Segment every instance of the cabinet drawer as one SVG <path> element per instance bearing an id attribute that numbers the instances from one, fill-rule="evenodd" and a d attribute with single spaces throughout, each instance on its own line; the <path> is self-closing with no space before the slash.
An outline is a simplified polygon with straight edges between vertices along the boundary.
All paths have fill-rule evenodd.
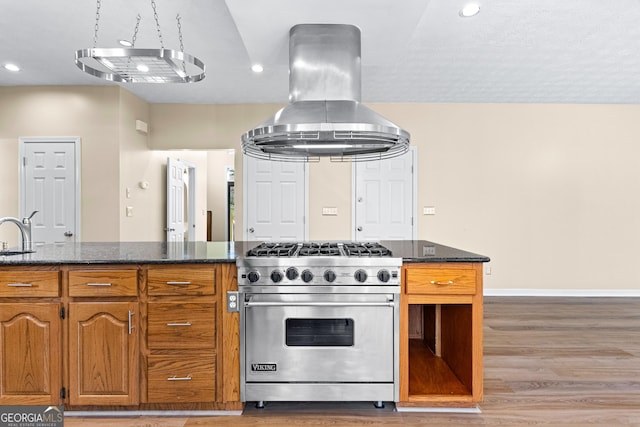
<path id="1" fill-rule="evenodd" d="M 475 294 L 476 290 L 476 273 L 474 269 L 452 268 L 406 268 L 406 294 Z"/>
<path id="2" fill-rule="evenodd" d="M 148 357 L 148 402 L 152 403 L 199 402 L 215 402 L 215 381 L 216 377 L 215 360 L 215 353 L 191 355 L 187 352 L 183 352 L 180 356 L 152 355 Z"/>
<path id="3" fill-rule="evenodd" d="M 55 297 L 59 296 L 59 271 L 40 271 L 18 270 L 10 270 L 8 271 L 0 271 L 0 297 Z"/>
<path id="4" fill-rule="evenodd" d="M 95 296 L 137 296 L 137 270 L 89 270 L 69 271 L 69 296 L 76 297 L 84 296 L 88 297 Z"/>
<path id="5" fill-rule="evenodd" d="M 194 303 L 172 302 L 160 303 L 154 302 L 148 304 L 148 344 L 149 348 L 179 349 L 200 348 L 214 349 L 216 328 L 215 319 L 216 302 L 206 303 Z"/>
<path id="6" fill-rule="evenodd" d="M 215 294 L 215 271 L 214 267 L 209 265 L 203 266 L 186 265 L 184 266 L 174 266 L 167 268 L 155 267 L 149 268 L 147 278 L 149 295 L 211 295 Z"/>

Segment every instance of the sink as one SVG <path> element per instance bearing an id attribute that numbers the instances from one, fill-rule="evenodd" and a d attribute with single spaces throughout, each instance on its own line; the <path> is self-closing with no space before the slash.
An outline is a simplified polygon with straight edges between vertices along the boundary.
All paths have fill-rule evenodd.
<path id="1" fill-rule="evenodd" d="M 0 251 L 0 256 L 5 256 L 18 255 L 32 253 L 36 251 L 31 250 L 24 250 L 26 251 L 20 250 L 3 250 L 5 251 Z"/>

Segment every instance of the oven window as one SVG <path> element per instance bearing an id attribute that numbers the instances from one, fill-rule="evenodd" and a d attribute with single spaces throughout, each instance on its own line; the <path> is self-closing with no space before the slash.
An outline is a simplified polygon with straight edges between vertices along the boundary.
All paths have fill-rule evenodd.
<path id="1" fill-rule="evenodd" d="M 286 346 L 354 346 L 354 323 L 353 319 L 316 319 L 290 318 L 286 320 Z"/>

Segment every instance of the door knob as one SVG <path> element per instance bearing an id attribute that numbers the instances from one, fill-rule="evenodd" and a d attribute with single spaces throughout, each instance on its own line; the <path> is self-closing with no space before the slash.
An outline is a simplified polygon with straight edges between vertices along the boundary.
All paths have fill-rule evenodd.
<path id="1" fill-rule="evenodd" d="M 358 226 L 357 229 L 357 231 L 361 232 L 363 229 L 363 227 L 362 226 Z"/>
<path id="2" fill-rule="evenodd" d="M 64 234 L 64 236 L 69 237 L 73 236 L 73 232 L 70 231 L 66 231 Z"/>
<path id="3" fill-rule="evenodd" d="M 253 227 L 251 227 L 250 229 L 249 227 L 249 232 L 251 233 L 255 233 L 253 232 L 255 231 Z"/>

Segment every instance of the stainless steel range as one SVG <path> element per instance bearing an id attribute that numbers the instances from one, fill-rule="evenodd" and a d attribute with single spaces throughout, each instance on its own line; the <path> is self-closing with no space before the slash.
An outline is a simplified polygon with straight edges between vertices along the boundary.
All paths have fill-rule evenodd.
<path id="1" fill-rule="evenodd" d="M 398 331 L 401 258 L 393 257 L 391 251 L 378 243 L 331 242 L 327 243 L 306 242 L 302 243 L 262 243 L 237 260 L 241 333 L 241 401 L 256 401 L 259 408 L 267 401 L 374 401 L 378 407 L 385 401 L 398 401 L 398 356 L 399 342 Z"/>

